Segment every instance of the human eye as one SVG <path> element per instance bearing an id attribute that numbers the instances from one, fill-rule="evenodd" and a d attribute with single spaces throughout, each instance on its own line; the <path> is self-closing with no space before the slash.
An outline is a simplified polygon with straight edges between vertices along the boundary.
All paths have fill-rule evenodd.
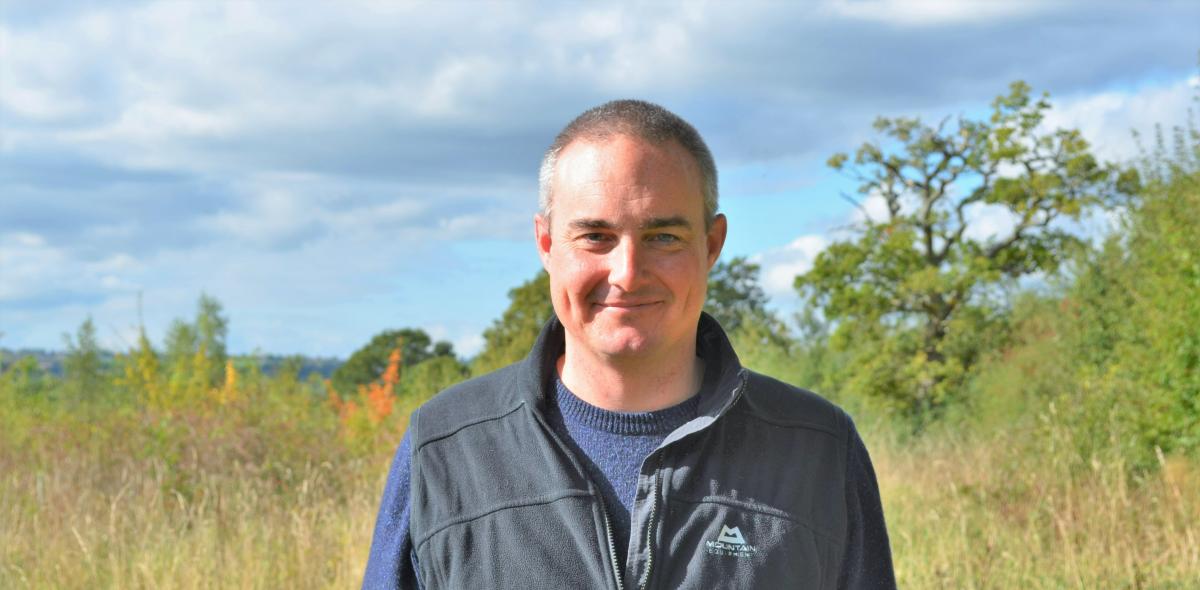
<path id="1" fill-rule="evenodd" d="M 650 241 L 662 244 L 672 244 L 680 242 L 681 238 L 675 234 L 667 233 L 657 233 L 650 236 Z"/>
<path id="2" fill-rule="evenodd" d="M 575 242 L 581 247 L 594 250 L 607 248 L 611 246 L 613 239 L 612 235 L 605 232 L 583 232 L 575 236 Z"/>

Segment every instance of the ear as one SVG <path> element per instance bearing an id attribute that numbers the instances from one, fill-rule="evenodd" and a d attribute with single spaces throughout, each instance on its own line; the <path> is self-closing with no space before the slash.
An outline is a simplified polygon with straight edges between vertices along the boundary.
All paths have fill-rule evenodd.
<path id="1" fill-rule="evenodd" d="M 714 219 L 706 235 L 708 270 L 712 269 L 719 257 L 727 236 L 727 220 L 725 214 L 717 214 Z"/>
<path id="2" fill-rule="evenodd" d="M 534 221 L 535 241 L 544 269 L 549 273 L 550 252 L 552 241 L 549 218 L 539 213 L 534 215 Z"/>

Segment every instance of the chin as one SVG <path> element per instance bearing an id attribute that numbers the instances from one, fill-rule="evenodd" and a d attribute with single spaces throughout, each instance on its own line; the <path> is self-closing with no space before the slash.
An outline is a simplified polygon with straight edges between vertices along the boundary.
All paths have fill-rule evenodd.
<path id="1" fill-rule="evenodd" d="M 650 335 L 626 329 L 621 329 L 601 335 L 596 344 L 597 351 L 612 357 L 627 357 L 643 355 L 654 350 L 659 342 Z"/>

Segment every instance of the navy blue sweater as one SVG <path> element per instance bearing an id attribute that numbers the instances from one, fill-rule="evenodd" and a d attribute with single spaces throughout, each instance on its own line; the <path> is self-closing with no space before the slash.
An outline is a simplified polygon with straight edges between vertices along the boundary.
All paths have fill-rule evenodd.
<path id="1" fill-rule="evenodd" d="M 590 477 L 600 490 L 614 530 L 619 563 L 624 565 L 631 528 L 631 513 L 636 492 L 638 479 L 644 459 L 660 445 L 667 435 L 697 415 L 699 394 L 675 406 L 653 412 L 635 413 L 621 413 L 602 409 L 587 403 L 568 390 L 560 380 L 556 380 L 556 403 L 550 405 L 547 418 L 552 428 L 572 449 L 584 465 Z"/>

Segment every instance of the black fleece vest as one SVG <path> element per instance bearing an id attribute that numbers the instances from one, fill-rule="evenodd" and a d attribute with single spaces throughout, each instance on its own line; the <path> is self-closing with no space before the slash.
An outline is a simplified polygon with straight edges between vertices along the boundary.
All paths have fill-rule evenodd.
<path id="1" fill-rule="evenodd" d="M 613 540 L 602 496 L 579 462 L 546 424 L 543 411 L 563 339 L 561 324 L 551 319 L 528 358 L 520 363 L 447 389 L 412 415 L 411 533 L 423 586 L 434 589 L 514 588 L 834 588 L 844 549 L 846 524 L 845 483 L 848 419 L 840 409 L 816 395 L 741 368 L 721 328 L 706 314 L 699 323 L 698 350 L 708 363 L 719 363 L 718 390 L 698 417 L 676 431 L 643 463 L 632 518 L 632 538 Z M 623 581 L 614 562 L 614 543 L 629 541 Z"/>

